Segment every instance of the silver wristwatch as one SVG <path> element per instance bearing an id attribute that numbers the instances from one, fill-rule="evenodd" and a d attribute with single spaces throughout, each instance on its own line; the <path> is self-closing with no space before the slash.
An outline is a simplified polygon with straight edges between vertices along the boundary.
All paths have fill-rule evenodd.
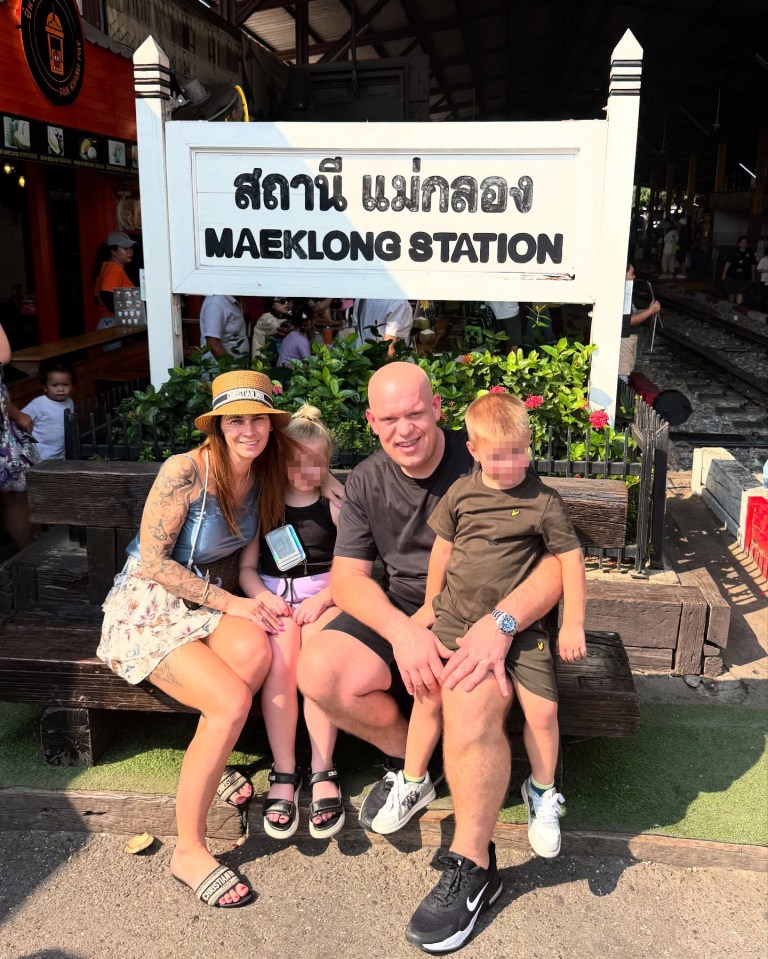
<path id="1" fill-rule="evenodd" d="M 499 630 L 508 636 L 514 636 L 517 632 L 519 627 L 517 621 L 513 615 L 496 608 L 491 613 L 497 624 Z"/>

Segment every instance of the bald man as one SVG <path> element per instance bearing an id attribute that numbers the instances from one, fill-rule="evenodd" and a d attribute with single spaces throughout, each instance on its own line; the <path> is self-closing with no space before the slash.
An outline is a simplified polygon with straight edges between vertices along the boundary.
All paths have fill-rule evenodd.
<path id="1" fill-rule="evenodd" d="M 509 783 L 511 755 L 503 725 L 513 696 L 503 696 L 493 673 L 495 663 L 503 663 L 513 637 L 501 631 L 490 611 L 468 631 L 453 655 L 414 615 L 424 602 L 428 561 L 435 536 L 426 521 L 445 492 L 459 478 L 473 471 L 474 462 L 466 446 L 466 432 L 438 428 L 442 405 L 423 370 L 414 364 L 395 362 L 377 371 L 369 381 L 367 419 L 382 448 L 354 469 L 347 481 L 331 575 L 333 602 L 344 611 L 304 645 L 299 662 L 298 683 L 305 697 L 319 706 L 338 727 L 378 747 L 385 754 L 388 772 L 367 796 L 360 810 L 360 821 L 367 829 L 385 802 L 403 765 L 407 732 L 407 718 L 413 695 L 442 686 L 445 768 L 454 804 L 456 827 L 446 868 L 460 872 L 462 882 L 447 884 L 444 877 L 416 910 L 405 935 L 411 942 L 429 952 L 459 948 L 471 934 L 480 911 L 493 903 L 502 890 L 491 837 Z M 526 581 L 498 603 L 515 618 L 518 632 L 542 618 L 559 601 L 562 577 L 557 559 L 546 553 Z M 377 554 L 386 570 L 383 587 L 371 577 Z M 445 903 L 446 884 L 455 902 Z"/>

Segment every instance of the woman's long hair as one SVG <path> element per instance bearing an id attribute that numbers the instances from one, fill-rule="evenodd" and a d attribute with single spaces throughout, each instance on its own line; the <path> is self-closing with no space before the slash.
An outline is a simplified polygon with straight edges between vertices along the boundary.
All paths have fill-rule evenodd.
<path id="1" fill-rule="evenodd" d="M 262 533 L 270 531 L 283 523 L 288 457 L 294 452 L 296 445 L 278 422 L 273 420 L 270 435 L 264 450 L 255 460 L 254 469 L 258 492 L 259 528 Z M 214 492 L 228 527 L 233 534 L 238 535 L 237 513 L 238 506 L 234 492 L 232 471 L 226 442 L 221 432 L 218 416 L 214 424 L 214 432 L 210 434 L 201 448 L 210 450 L 210 468 L 214 483 Z"/>

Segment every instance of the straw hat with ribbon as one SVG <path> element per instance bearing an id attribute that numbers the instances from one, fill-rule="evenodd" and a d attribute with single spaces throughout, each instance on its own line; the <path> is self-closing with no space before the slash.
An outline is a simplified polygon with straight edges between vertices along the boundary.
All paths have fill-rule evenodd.
<path id="1" fill-rule="evenodd" d="M 211 412 L 198 416 L 195 420 L 196 427 L 202 432 L 208 434 L 212 433 L 215 418 L 227 415 L 271 415 L 277 423 L 285 425 L 291 420 L 291 413 L 274 409 L 272 383 L 269 377 L 258 371 L 233 371 L 221 374 L 214 379 L 212 385 L 213 400 Z"/>

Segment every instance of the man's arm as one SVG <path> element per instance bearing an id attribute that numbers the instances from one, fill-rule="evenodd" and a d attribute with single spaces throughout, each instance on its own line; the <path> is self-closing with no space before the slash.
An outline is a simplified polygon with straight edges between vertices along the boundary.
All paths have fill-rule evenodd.
<path id="1" fill-rule="evenodd" d="M 508 686 L 504 666 L 504 659 L 515 637 L 508 637 L 500 631 L 490 612 L 472 626 L 460 641 L 460 647 L 451 657 L 441 674 L 441 683 L 451 690 L 462 682 L 465 691 L 472 691 L 491 671 L 496 676 L 502 695 L 508 695 Z M 547 614 L 557 603 L 562 593 L 562 576 L 560 562 L 553 554 L 546 553 L 523 582 L 499 602 L 498 608 L 513 615 L 517 621 L 519 630 L 524 630 Z"/>
<path id="2" fill-rule="evenodd" d="M 206 336 L 206 344 L 211 353 L 218 358 L 226 355 L 226 351 L 223 346 L 221 339 L 210 336 Z"/>
<path id="3" fill-rule="evenodd" d="M 451 654 L 428 629 L 411 619 L 391 603 L 382 589 L 372 578 L 373 562 L 346 557 L 335 556 L 331 572 L 331 593 L 335 604 L 390 642 L 407 691 L 413 696 L 415 690 L 438 690 L 437 677 L 442 668 L 441 656 L 447 658 Z"/>

